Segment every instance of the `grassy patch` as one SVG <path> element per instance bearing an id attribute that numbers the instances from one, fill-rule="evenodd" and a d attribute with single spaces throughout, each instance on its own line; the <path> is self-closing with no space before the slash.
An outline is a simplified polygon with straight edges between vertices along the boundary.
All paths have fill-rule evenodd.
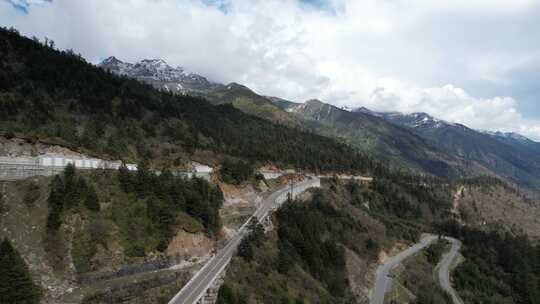
<path id="1" fill-rule="evenodd" d="M 392 287 L 391 291 L 386 294 L 385 297 L 385 303 L 391 304 L 398 303 L 413 303 L 416 298 L 407 288 L 402 285 L 399 281 L 396 280 L 392 282 Z"/>

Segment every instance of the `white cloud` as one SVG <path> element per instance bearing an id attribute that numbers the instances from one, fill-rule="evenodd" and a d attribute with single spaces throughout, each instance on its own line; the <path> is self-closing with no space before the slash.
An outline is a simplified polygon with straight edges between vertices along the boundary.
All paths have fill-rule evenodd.
<path id="1" fill-rule="evenodd" d="M 517 111 L 517 101 L 510 97 L 497 97 L 486 99 L 472 97 L 463 90 L 452 85 L 448 85 L 438 88 L 419 88 L 404 84 L 399 81 L 388 79 L 380 80 L 380 86 L 373 93 L 368 104 L 373 108 L 384 111 L 397 111 L 408 113 L 423 111 L 450 122 L 459 123 L 481 130 L 498 130 L 508 132 L 517 132 L 535 139 L 540 139 L 540 121 L 536 120 L 526 119 Z"/>
<path id="2" fill-rule="evenodd" d="M 506 0 L 461 0 L 443 1 L 421 0 L 414 0 L 412 1 L 405 1 L 410 5 L 411 3 L 416 6 L 430 9 L 439 10 L 446 12 L 464 12 L 484 15 L 489 14 L 503 15 L 519 13 L 532 8 L 539 3 L 535 0 L 514 0 L 510 1 Z"/>
<path id="3" fill-rule="evenodd" d="M 319 10 L 307 7 L 294 0 L 235 0 L 219 1 L 219 5 L 209 6 L 198 0 L 94 0 L 90 1 L 58 0 L 45 4 L 40 0 L 16 0 L 30 5 L 28 14 L 17 13 L 7 1 L 0 1 L 0 25 L 17 27 L 25 34 L 53 38 L 59 48 L 72 48 L 94 63 L 112 54 L 126 61 L 135 61 L 144 58 L 163 58 L 173 65 L 180 65 L 220 82 L 241 82 L 263 94 L 274 95 L 298 101 L 316 97 L 337 105 L 366 105 L 380 110 L 421 111 L 479 128 L 519 131 L 540 140 L 540 123 L 520 114 L 518 99 L 482 92 L 487 98 L 477 98 L 456 87 L 465 87 L 470 82 L 482 81 L 488 86 L 507 87 L 511 97 L 514 80 L 510 74 L 514 69 L 539 64 L 540 41 L 532 39 L 528 30 L 540 19 L 530 15 L 538 5 L 538 1 L 522 0 L 429 1 L 425 0 L 329 0 L 334 10 Z M 453 82 L 456 86 L 443 86 Z"/>

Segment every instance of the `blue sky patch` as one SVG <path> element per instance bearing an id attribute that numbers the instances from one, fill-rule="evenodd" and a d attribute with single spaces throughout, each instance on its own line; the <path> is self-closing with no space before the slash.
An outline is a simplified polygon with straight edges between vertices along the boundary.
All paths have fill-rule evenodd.
<path id="1" fill-rule="evenodd" d="M 32 5 L 38 5 L 43 4 L 47 2 L 52 2 L 52 0 L 4 0 L 12 5 L 14 9 L 25 14 L 29 14 L 29 10 Z"/>

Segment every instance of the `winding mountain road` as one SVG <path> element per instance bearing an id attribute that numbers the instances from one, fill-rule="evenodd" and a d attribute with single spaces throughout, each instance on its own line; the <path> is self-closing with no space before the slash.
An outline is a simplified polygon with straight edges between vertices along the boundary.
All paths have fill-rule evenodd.
<path id="1" fill-rule="evenodd" d="M 290 191 L 290 186 L 281 189 L 273 193 L 263 201 L 254 213 L 239 230 L 237 234 L 205 264 L 168 304 L 194 304 L 202 298 L 208 288 L 212 285 L 214 281 L 222 272 L 228 264 L 235 253 L 244 236 L 249 233 L 247 226 L 252 218 L 257 218 L 260 222 L 272 210 L 279 207 L 287 199 L 287 195 Z M 293 190 L 294 195 L 303 192 L 309 188 L 314 187 L 320 187 L 320 180 L 315 177 L 309 177 L 305 181 L 295 184 Z"/>
<path id="2" fill-rule="evenodd" d="M 376 277 L 376 281 L 375 286 L 370 296 L 370 304 L 383 304 L 386 292 L 390 290 L 392 279 L 389 275 L 390 271 L 397 266 L 403 262 L 407 258 L 412 256 L 428 246 L 438 238 L 434 235 L 425 235 L 419 242 L 405 250 L 394 256 L 390 258 L 377 268 Z"/>
<path id="3" fill-rule="evenodd" d="M 447 237 L 443 238 L 447 240 L 452 244 L 451 250 L 446 253 L 442 256 L 441 260 L 437 266 L 438 272 L 438 276 L 440 285 L 451 297 L 454 304 L 462 304 L 464 303 L 458 295 L 451 285 L 450 278 L 450 268 L 453 262 L 457 256 L 461 247 L 461 242 L 455 238 Z"/>

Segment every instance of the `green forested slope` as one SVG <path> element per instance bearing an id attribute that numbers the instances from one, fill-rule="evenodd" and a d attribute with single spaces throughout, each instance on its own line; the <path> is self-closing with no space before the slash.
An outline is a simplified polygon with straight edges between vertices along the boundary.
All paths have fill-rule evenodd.
<path id="1" fill-rule="evenodd" d="M 370 268 L 355 269 L 347 265 L 353 255 L 364 263 L 364 267 L 377 264 L 380 251 L 386 250 L 397 240 L 416 241 L 421 232 L 429 231 L 432 223 L 446 217 L 451 206 L 448 188 L 443 184 L 431 183 L 429 187 L 413 185 L 392 177 L 370 185 L 362 185 L 355 182 L 345 182 L 333 179 L 323 181 L 323 189 L 313 190 L 310 197 L 305 200 L 297 200 L 287 203 L 276 212 L 274 219 L 275 230 L 264 235 L 259 229 L 253 229 L 252 236 L 243 242 L 238 253 L 228 269 L 225 284 L 221 289 L 218 304 L 260 303 L 355 303 L 355 299 L 362 298 L 366 300 L 367 294 L 354 294 L 352 289 L 368 289 L 372 287 L 366 280 L 350 281 L 353 272 L 362 277 L 369 277 Z"/>
<path id="2" fill-rule="evenodd" d="M 157 176 L 146 170 L 143 165 L 135 174 L 123 168 L 116 172 L 101 170 L 80 173 L 72 166 L 68 165 L 62 174 L 52 178 L 48 200 L 48 214 L 46 222 L 47 243 L 54 242 L 61 233 L 61 226 L 66 223 L 66 219 L 75 216 L 82 216 L 87 223 L 74 240 L 73 261 L 78 272 L 83 273 L 96 268 L 91 262 L 100 243 L 107 249 L 113 231 L 119 231 L 122 252 L 128 257 L 142 257 L 151 252 L 165 251 L 174 235 L 181 229 L 192 232 L 199 232 L 203 230 L 211 237 L 217 237 L 221 229 L 221 221 L 219 213 L 223 200 L 223 195 L 220 189 L 204 180 L 196 178 L 188 180 L 180 177 L 174 177 L 168 170 Z M 98 195 L 96 188 L 100 190 Z M 105 206 L 102 211 L 101 205 Z"/>
<path id="3" fill-rule="evenodd" d="M 471 129 L 463 125 L 444 122 L 439 122 L 434 125 L 430 123 L 423 124 L 416 121 L 417 117 L 422 117 L 428 121 L 433 121 L 432 117 L 424 113 L 418 113 L 418 116 L 413 115 L 383 114 L 385 119 L 394 124 L 409 129 L 420 136 L 452 154 L 484 167 L 511 182 L 538 192 L 540 188 L 540 163 L 539 144 L 524 138 L 519 139 L 508 137 L 497 136 Z"/>
<path id="4" fill-rule="evenodd" d="M 289 109 L 294 115 L 303 120 L 307 127 L 322 135 L 338 138 L 360 151 L 375 156 L 379 159 L 387 161 L 394 165 L 409 168 L 439 176 L 448 177 L 455 177 L 481 174 L 483 168 L 473 163 L 467 163 L 460 157 L 439 148 L 432 142 L 417 135 L 403 127 L 397 126 L 378 117 L 359 112 L 350 112 L 316 100 L 311 100 L 299 105 L 294 105 Z"/>
<path id="5" fill-rule="evenodd" d="M 29 265 L 30 273 L 42 290 L 43 300 L 48 303 L 85 303 L 95 303 L 90 299 L 102 299 L 107 292 L 115 299 L 122 299 L 122 289 L 131 290 L 130 296 L 140 299 L 147 298 L 143 294 L 150 291 L 147 284 L 154 282 L 155 291 L 168 299 L 185 283 L 190 271 L 180 267 L 169 271 L 169 267 L 183 259 L 196 262 L 200 255 L 210 251 L 222 235 L 220 211 L 224 198 L 219 187 L 202 179 L 174 177 L 170 172 L 164 171 L 158 176 L 145 169 L 144 165 L 136 172 L 122 170 L 77 170 L 69 165 L 62 174 L 52 177 L 36 177 L 18 181 L 0 183 L 0 239 L 5 238 L 9 240 Z M 33 295 L 21 267 L 15 264 L 14 269 L 8 269 L 2 264 L 0 288 L 2 294 L 17 296 L 22 295 L 9 288 L 23 288 L 30 299 Z M 0 303 L 27 303 L 31 302 L 4 301 L 0 294 Z M 20 284 L 9 285 L 10 280 L 21 280 Z M 0 264 L 4 262 L 2 255 L 4 249 L 0 249 Z M 198 239 L 199 243 L 191 244 L 189 239 Z M 145 303 L 153 303 L 150 297 Z"/>
<path id="6" fill-rule="evenodd" d="M 461 226 L 456 223 L 448 223 L 442 227 L 445 232 L 459 238 L 463 241 L 463 248 L 462 253 L 465 258 L 464 262 L 457 267 L 453 273 L 455 287 L 465 303 L 478 304 L 488 303 L 523 304 L 529 304 L 540 303 L 540 246 L 534 244 L 524 235 L 515 235 L 493 231 L 485 231 Z"/>
<path id="7" fill-rule="evenodd" d="M 293 129 L 245 114 L 229 105 L 213 106 L 203 100 L 187 96 L 174 96 L 157 90 L 133 80 L 115 76 L 89 64 L 70 51 L 62 52 L 20 36 L 17 32 L 0 29 L 0 129 L 8 136 L 21 136 L 50 141 L 98 154 L 137 161 L 142 159 L 171 158 L 179 152 L 190 154 L 195 150 L 209 150 L 219 154 L 228 154 L 259 162 L 271 162 L 313 170 L 330 171 L 362 171 L 372 166 L 371 161 L 359 155 L 350 148 L 331 139 Z"/>

